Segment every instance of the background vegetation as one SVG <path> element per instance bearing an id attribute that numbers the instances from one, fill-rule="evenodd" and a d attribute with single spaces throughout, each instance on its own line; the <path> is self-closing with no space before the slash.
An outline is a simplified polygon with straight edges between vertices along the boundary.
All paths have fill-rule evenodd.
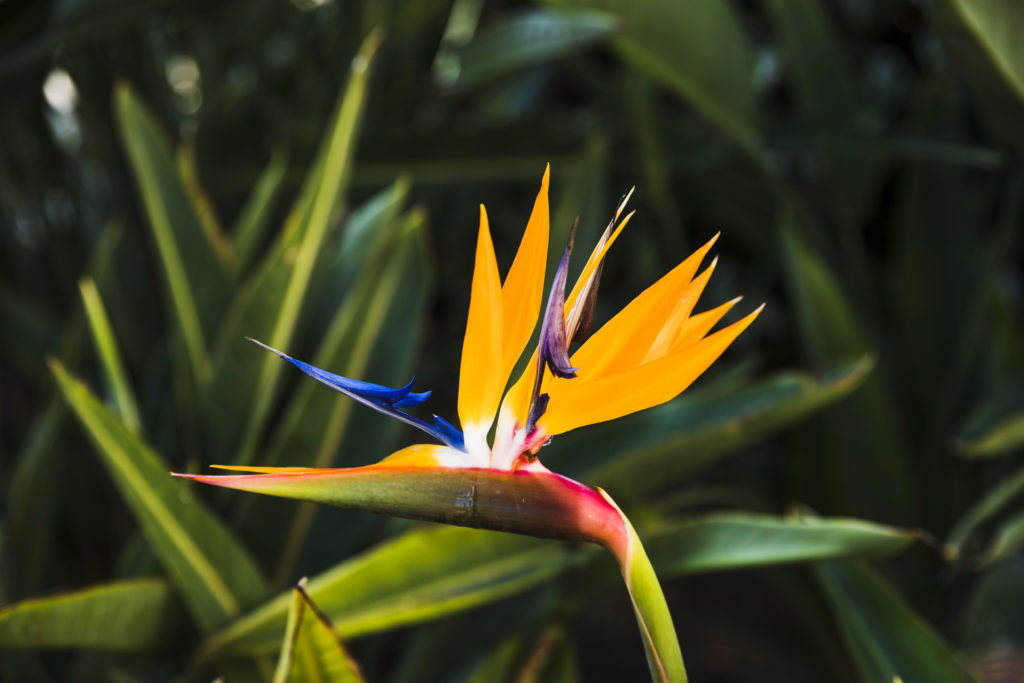
<path id="1" fill-rule="evenodd" d="M 346 375 L 434 389 L 433 410 L 452 418 L 478 204 L 487 203 L 500 263 L 507 268 L 546 163 L 551 162 L 553 244 L 563 242 L 575 215 L 588 245 L 628 187 L 639 212 L 606 266 L 600 318 L 721 230 L 707 306 L 741 293 L 767 309 L 707 378 L 663 408 L 556 439 L 544 462 L 591 485 L 605 486 L 634 519 L 665 584 L 693 680 L 1020 680 L 1024 667 L 1023 9 L 1002 0 L 111 3 L 100 0 L 0 4 L 0 671 L 4 680 L 270 680 L 287 619 L 304 623 L 289 590 L 302 575 L 369 680 L 640 680 L 645 658 L 612 561 L 586 548 L 198 489 L 165 476 L 217 462 L 359 465 L 375 461 L 415 436 L 289 372 L 245 334 Z M 295 677 L 345 669 L 346 661 L 307 613 Z"/>

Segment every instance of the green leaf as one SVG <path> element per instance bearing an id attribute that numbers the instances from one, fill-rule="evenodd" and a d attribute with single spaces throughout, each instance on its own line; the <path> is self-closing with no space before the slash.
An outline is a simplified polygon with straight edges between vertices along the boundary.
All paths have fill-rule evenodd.
<path id="1" fill-rule="evenodd" d="M 619 23 L 613 15 L 586 11 L 532 9 L 494 23 L 479 33 L 457 53 L 459 65 L 456 87 L 463 87 L 488 82 L 500 75 L 526 67 L 546 63 L 573 53 L 607 37 Z"/>
<path id="2" fill-rule="evenodd" d="M 857 118 L 859 101 L 856 81 L 848 56 L 823 4 L 817 0 L 810 0 L 798 4 L 785 0 L 770 0 L 766 6 L 781 38 L 781 45 L 788 64 L 793 70 L 797 87 L 797 94 L 803 107 L 813 119 L 833 122 L 847 128 Z"/>
<path id="3" fill-rule="evenodd" d="M 825 138 L 847 135 L 866 138 L 863 111 L 857 80 L 843 38 L 832 23 L 825 1 L 812 0 L 796 3 L 789 0 L 771 0 L 766 6 L 777 29 L 784 61 L 793 75 L 794 92 L 805 115 L 790 124 L 802 134 L 818 125 L 827 131 Z M 805 193 L 824 206 L 828 220 L 853 237 L 846 242 L 852 246 L 848 252 L 848 261 L 860 261 L 864 257 L 852 250 L 859 244 L 865 213 L 875 203 L 874 194 L 882 181 L 877 159 L 863 152 L 862 148 L 870 144 L 867 140 L 857 140 L 854 151 L 816 144 L 805 158 L 816 160 L 819 165 Z M 823 162 L 819 157 L 823 152 L 829 155 Z"/>
<path id="4" fill-rule="evenodd" d="M 828 411 L 805 428 L 806 445 L 798 462 L 798 477 L 807 483 L 799 493 L 815 507 L 827 513 L 865 517 L 897 524 L 909 519 L 909 494 L 911 483 L 907 462 L 907 450 L 900 430 L 895 402 L 880 373 L 875 373 L 839 408 Z M 814 363 L 825 366 L 862 355 L 872 347 L 869 337 L 830 265 L 796 231 L 791 216 L 784 216 L 781 237 L 784 269 L 788 282 L 789 296 L 806 356 Z M 818 446 L 824 442 L 832 447 L 824 451 Z"/>
<path id="5" fill-rule="evenodd" d="M 940 0 L 936 5 L 937 29 L 952 57 L 954 65 L 962 71 L 976 94 L 985 106 L 983 110 L 1000 131 L 1019 144 L 1024 143 L 1024 138 L 1019 131 L 1019 119 L 1024 110 L 1024 46 L 1018 38 L 1024 31 L 1024 7 L 1017 3 L 994 0 Z"/>
<path id="6" fill-rule="evenodd" d="M 1024 447 L 1024 410 L 1006 417 L 999 421 L 982 434 L 967 440 L 962 440 L 957 443 L 957 452 L 966 457 L 977 458 L 990 457 L 1003 454 Z"/>
<path id="7" fill-rule="evenodd" d="M 872 681 L 906 681 L 981 682 L 981 677 L 969 669 L 965 661 L 936 633 L 934 629 L 910 608 L 890 585 L 867 567 L 846 561 L 830 561 L 815 566 L 815 573 L 863 680 Z"/>
<path id="8" fill-rule="evenodd" d="M 187 140 L 178 147 L 176 156 L 177 168 L 182 185 L 198 218 L 207 240 L 212 246 L 224 270 L 233 275 L 237 272 L 232 246 L 225 236 L 213 202 L 202 187 L 195 152 L 194 140 Z"/>
<path id="9" fill-rule="evenodd" d="M 15 468 L 11 475 L 5 521 L 5 544 L 19 560 L 11 567 L 14 584 L 29 594 L 43 584 L 55 545 L 57 533 L 55 520 L 60 491 L 54 484 L 52 473 L 59 451 L 57 444 L 67 413 L 63 403 L 56 397 L 32 424 L 24 445 L 15 457 Z"/>
<path id="10" fill-rule="evenodd" d="M 537 683 L 548 681 L 561 683 L 581 680 L 579 674 L 568 635 L 561 625 L 549 625 L 538 632 L 537 626 L 503 640 L 473 667 L 466 679 L 471 683 L 487 683 L 491 681 L 519 681 Z"/>
<path id="11" fill-rule="evenodd" d="M 168 651 L 179 645 L 185 618 L 179 599 L 164 579 L 144 578 L 99 585 L 71 592 L 23 601 L 0 610 L 0 649 L 57 648 L 80 648 L 139 652 L 159 650 Z"/>
<path id="12" fill-rule="evenodd" d="M 678 2 L 674 0 L 635 0 L 626 4 L 609 0 L 556 0 L 553 4 L 597 10 L 620 16 L 624 30 L 614 36 L 613 43 L 620 55 L 632 66 L 679 94 L 759 164 L 764 164 L 755 122 L 755 100 L 751 80 L 751 65 L 740 23 L 730 4 L 723 0 L 703 0 L 699 2 Z"/>
<path id="13" fill-rule="evenodd" d="M 997 485 L 978 500 L 964 513 L 953 527 L 943 548 L 943 555 L 948 560 L 956 560 L 961 557 L 966 543 L 980 526 L 994 517 L 1009 504 L 1024 494 L 1024 468 L 1020 468 L 1005 478 Z"/>
<path id="14" fill-rule="evenodd" d="M 293 671 L 295 660 L 295 651 L 305 610 L 305 601 L 301 592 L 296 587 L 292 592 L 292 597 L 288 611 L 285 626 L 285 630 L 280 651 L 274 673 L 272 683 L 288 683 Z"/>
<path id="15" fill-rule="evenodd" d="M 415 213 L 391 224 L 379 227 L 379 243 L 356 281 L 342 300 L 311 362 L 345 377 L 365 378 L 371 358 L 397 336 L 415 334 L 426 288 L 423 214 Z M 286 464 L 325 468 L 332 464 L 353 412 L 363 409 L 354 402 L 311 381 L 304 381 L 297 388 L 269 445 L 263 461 L 267 466 L 281 463 L 286 455 L 302 454 L 302 460 Z M 388 357 L 387 365 L 402 365 L 402 358 Z M 402 315 L 394 315 L 396 307 L 403 308 Z M 410 311 L 404 304 L 413 304 Z"/>
<path id="16" fill-rule="evenodd" d="M 23 292 L 11 290 L 7 285 L 0 287 L 0 322 L 5 332 L 0 338 L 0 349 L 12 367 L 31 380 L 38 381 L 46 376 L 41 370 L 40 352 L 53 352 L 57 351 L 60 334 L 60 324 L 41 305 Z"/>
<path id="17" fill-rule="evenodd" d="M 249 557 L 227 529 L 193 497 L 187 487 L 171 478 L 159 457 L 98 401 L 85 385 L 70 375 L 59 362 L 53 360 L 51 367 L 66 401 L 86 431 L 111 477 L 198 625 L 205 631 L 212 631 L 266 596 L 262 580 Z"/>
<path id="18" fill-rule="evenodd" d="M 245 336 L 257 338 L 277 348 L 286 349 L 290 346 L 309 287 L 314 268 L 348 184 L 368 83 L 370 62 L 380 42 L 379 34 L 371 33 L 353 60 L 347 87 L 339 101 L 329 132 L 323 141 L 320 156 L 277 242 L 258 271 L 234 303 L 218 341 L 212 382 L 203 400 L 209 420 L 207 429 L 212 452 L 217 460 L 244 463 L 252 462 L 256 443 L 273 402 L 275 390 L 283 365 L 277 358 L 253 348 L 239 348 Z"/>
<path id="19" fill-rule="evenodd" d="M 309 581 L 306 592 L 330 618 L 342 637 L 354 637 L 431 619 L 509 596 L 543 583 L 566 568 L 575 558 L 567 545 L 528 537 L 452 527 L 438 527 L 410 532 L 343 563 Z M 285 592 L 208 639 L 203 646 L 205 657 L 273 652 L 280 643 L 290 596 Z"/>
<path id="20" fill-rule="evenodd" d="M 239 273 L 245 273 L 260 247 L 273 215 L 273 207 L 287 170 L 287 155 L 279 151 L 274 153 L 259 177 L 231 230 L 231 236 L 236 268 Z"/>
<path id="21" fill-rule="evenodd" d="M 303 580 L 293 591 L 293 599 L 289 610 L 285 634 L 274 677 L 273 683 L 291 683 L 329 681 L 341 683 L 353 682 L 358 683 L 364 681 L 358 666 L 350 656 L 332 624 L 305 592 Z"/>
<path id="22" fill-rule="evenodd" d="M 418 332 L 429 288 L 425 248 L 424 215 L 414 211 L 392 227 L 380 231 L 381 242 L 372 263 L 368 264 L 348 293 L 323 338 L 312 363 L 347 377 L 368 378 L 387 384 L 404 384 L 409 377 L 379 377 L 368 372 L 370 365 L 387 368 L 404 368 L 412 340 Z M 366 408 L 312 381 L 304 381 L 296 391 L 281 422 L 281 427 L 269 444 L 267 462 L 278 463 L 288 456 L 297 464 L 319 467 L 331 467 L 350 430 L 364 432 L 393 431 L 394 423 L 380 421 L 377 431 L 358 419 Z M 275 575 L 279 585 L 292 575 L 292 569 L 309 535 L 315 508 L 307 505 L 299 507 L 280 553 L 280 561 Z M 297 454 L 302 454 L 301 462 L 295 461 Z"/>
<path id="23" fill-rule="evenodd" d="M 770 515 L 735 513 L 720 513 L 676 523 L 669 523 L 648 533 L 646 544 L 651 561 L 658 570 L 664 573 L 692 573 L 867 555 L 888 555 L 902 550 L 921 537 L 919 533 L 852 519 L 824 519 L 813 516 L 778 517 Z"/>
<path id="24" fill-rule="evenodd" d="M 964 620 L 963 645 L 974 650 L 988 646 L 992 647 L 1024 643 L 1024 593 L 1019 589 L 1024 583 L 1024 561 L 1019 558 L 998 564 L 989 571 L 975 584 L 968 600 Z"/>
<path id="25" fill-rule="evenodd" d="M 626 425 L 597 426 L 578 436 L 567 436 L 571 470 L 580 469 L 583 480 L 610 488 L 619 498 L 636 498 L 671 487 L 692 473 L 773 434 L 840 399 L 861 385 L 875 364 L 869 356 L 841 365 L 833 371 L 817 377 L 803 373 L 785 373 L 744 388 L 717 395 L 699 392 L 684 396 L 673 403 L 628 420 Z"/>
<path id="26" fill-rule="evenodd" d="M 981 566 L 989 566 L 1017 553 L 1024 545 L 1024 512 L 1018 512 L 999 524 L 994 533 L 991 541 L 979 559 Z"/>
<path id="27" fill-rule="evenodd" d="M 146 110 L 128 85 L 121 83 L 115 89 L 114 103 L 119 131 L 129 156 L 165 277 L 165 290 L 175 325 L 182 337 L 193 377 L 201 384 L 211 371 L 207 345 L 230 297 L 230 282 L 195 207 L 191 203 L 176 169 L 171 147 L 152 114 Z"/>
<path id="28" fill-rule="evenodd" d="M 95 346 L 103 372 L 119 414 L 127 428 L 134 433 L 139 433 L 142 428 L 136 399 L 117 345 L 116 339 L 98 290 L 94 281 L 88 277 L 79 281 L 79 288 Z"/>

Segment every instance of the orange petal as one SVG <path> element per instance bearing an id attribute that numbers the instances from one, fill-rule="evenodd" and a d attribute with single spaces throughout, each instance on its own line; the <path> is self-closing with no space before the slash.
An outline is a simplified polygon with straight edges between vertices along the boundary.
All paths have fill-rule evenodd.
<path id="1" fill-rule="evenodd" d="M 481 206 L 479 231 L 469 310 L 460 367 L 458 410 L 463 429 L 466 434 L 468 448 L 480 445 L 475 441 L 484 440 L 497 408 L 504 382 L 501 376 L 502 358 L 502 300 L 499 276 L 485 209 Z"/>
<path id="2" fill-rule="evenodd" d="M 743 298 L 737 297 L 713 309 L 692 316 L 685 320 L 676 332 L 676 336 L 671 345 L 670 352 L 678 351 L 704 337 L 733 306 Z"/>
<path id="3" fill-rule="evenodd" d="M 503 317 L 502 342 L 501 385 L 505 384 L 535 329 L 540 310 L 543 293 L 549 234 L 549 212 L 548 193 L 550 166 L 545 169 L 540 188 L 525 232 L 514 260 L 502 287 Z"/>
<path id="4" fill-rule="evenodd" d="M 664 356 L 671 350 L 672 343 L 676 338 L 679 330 L 689 317 L 699 298 L 703 292 L 717 263 L 717 257 L 710 265 L 688 284 L 664 322 L 661 329 L 643 357 L 642 364 Z M 610 373 L 627 369 L 629 358 L 625 358 L 623 362 L 618 362 L 608 367 L 605 371 Z M 635 346 L 642 349 L 645 344 L 646 339 L 638 339 Z M 631 365 L 641 364 L 635 362 Z"/>
<path id="5" fill-rule="evenodd" d="M 603 374 L 612 362 L 619 368 L 639 363 L 645 355 L 706 254 L 717 239 L 717 235 L 706 244 L 635 298 L 580 347 L 571 359 L 581 378 L 595 378 Z"/>
<path id="6" fill-rule="evenodd" d="M 523 372 L 506 394 L 501 409 L 502 419 L 508 424 L 504 425 L 510 429 L 517 423 L 521 425 L 526 422 L 530 399 L 530 393 L 536 373 L 536 349 L 532 355 Z M 567 296 L 564 310 L 568 318 L 576 301 L 583 295 L 595 271 L 634 213 L 630 212 L 613 230 L 607 229 L 590 255 L 570 294 Z M 568 326 L 573 327 L 570 321 Z"/>
<path id="7" fill-rule="evenodd" d="M 464 455 L 447 446 L 432 444 L 414 444 L 398 451 L 388 456 L 374 466 L 379 468 L 386 467 L 415 468 L 420 467 L 450 467 L 455 466 L 451 461 L 455 458 L 464 457 Z"/>
<path id="8" fill-rule="evenodd" d="M 546 434 L 558 434 L 586 425 L 606 421 L 661 404 L 677 396 L 709 367 L 762 310 L 763 305 L 748 316 L 684 349 L 627 371 L 586 381 L 576 380 L 553 381 L 547 389 L 551 395 L 547 413 L 539 421 Z"/>

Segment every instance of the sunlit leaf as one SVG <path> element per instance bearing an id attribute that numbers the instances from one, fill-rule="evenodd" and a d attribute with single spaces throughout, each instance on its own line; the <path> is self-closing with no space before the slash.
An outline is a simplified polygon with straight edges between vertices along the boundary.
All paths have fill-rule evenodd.
<path id="1" fill-rule="evenodd" d="M 409 533 L 339 565 L 309 581 L 306 591 L 331 619 L 339 633 L 346 638 L 377 632 L 430 619 L 512 595 L 542 583 L 566 568 L 573 560 L 573 553 L 566 545 L 522 536 L 449 527 L 439 527 Z M 287 592 L 241 618 L 207 640 L 202 648 L 207 656 L 216 655 L 272 652 L 279 646 L 290 598 Z"/>
<path id="2" fill-rule="evenodd" d="M 245 336 L 258 338 L 276 348 L 287 348 L 294 334 L 301 310 L 305 302 L 314 268 L 337 210 L 345 196 L 367 89 L 370 63 L 380 41 L 378 33 L 371 33 L 352 62 L 348 84 L 339 101 L 329 129 L 322 143 L 320 155 L 278 239 L 257 271 L 234 302 L 219 336 L 210 388 L 204 397 L 211 450 L 218 460 L 245 463 L 252 461 L 256 441 L 272 404 L 283 365 L 277 358 L 253 347 L 239 348 Z"/>
<path id="3" fill-rule="evenodd" d="M 275 152 L 258 178 L 231 230 L 231 237 L 236 267 L 239 273 L 245 273 L 256 255 L 274 216 L 273 209 L 287 169 L 287 155 L 282 152 Z"/>
<path id="4" fill-rule="evenodd" d="M 979 559 L 982 566 L 987 566 L 1007 558 L 1015 554 L 1024 547 L 1024 512 L 1018 512 L 999 524 L 995 529 L 989 545 L 981 555 Z"/>
<path id="5" fill-rule="evenodd" d="M 114 99 L 120 133 L 130 159 L 165 278 L 165 289 L 174 325 L 182 336 L 192 373 L 197 381 L 202 382 L 210 372 L 209 345 L 229 297 L 230 284 L 225 270 L 195 208 L 190 201 L 177 173 L 170 145 L 151 113 L 146 110 L 129 86 L 122 83 L 116 88 Z"/>
<path id="6" fill-rule="evenodd" d="M 178 597 L 164 579 L 143 578 L 98 585 L 77 591 L 23 601 L 0 609 L 0 649 L 51 648 L 79 648 L 141 652 L 167 649 L 181 635 L 186 619 Z"/>
<path id="7" fill-rule="evenodd" d="M 225 527 L 192 497 L 186 486 L 168 476 L 167 468 L 155 453 L 126 428 L 124 424 L 96 399 L 86 386 L 69 374 L 58 361 L 51 361 L 51 367 L 66 401 L 84 428 L 111 477 L 192 615 L 203 630 L 212 631 L 266 596 L 258 571 L 244 550 Z"/>
<path id="8" fill-rule="evenodd" d="M 238 274 L 232 246 L 225 235 L 212 200 L 203 188 L 200 180 L 195 148 L 193 140 L 189 140 L 178 146 L 176 157 L 177 168 L 183 186 L 207 239 L 212 246 L 225 271 L 230 274 Z"/>
<path id="9" fill-rule="evenodd" d="M 95 346 L 107 382 L 120 415 L 125 425 L 131 432 L 139 433 L 141 426 L 137 404 L 115 336 L 95 282 L 90 278 L 85 278 L 78 284 Z"/>
<path id="10" fill-rule="evenodd" d="M 1019 143 L 1024 142 L 1017 125 L 1024 106 L 1024 47 L 1017 38 L 1024 29 L 1024 7 L 1016 3 L 993 0 L 942 0 L 936 3 L 939 35 L 954 58 L 954 65 L 965 74 L 975 93 L 985 105 L 985 112 L 1004 134 Z"/>
<path id="11" fill-rule="evenodd" d="M 969 457 L 989 457 L 1003 454 L 1024 447 L 1024 412 L 1018 412 L 1007 417 L 998 422 L 983 433 L 968 440 L 961 440 L 957 445 L 959 454 Z"/>
<path id="12" fill-rule="evenodd" d="M 381 376 L 368 369 L 404 369 L 425 305 L 425 297 L 429 288 L 422 214 L 414 213 L 390 226 L 382 226 L 377 252 L 373 254 L 336 313 L 321 341 L 313 363 L 347 377 L 372 378 L 376 381 L 400 385 L 408 381 L 409 377 Z M 269 442 L 265 463 L 297 464 L 319 467 L 332 466 L 351 428 L 359 424 L 359 438 L 383 451 L 386 444 L 380 438 L 375 445 L 371 437 L 376 433 L 391 434 L 395 424 L 381 420 L 377 429 L 360 420 L 366 408 L 313 382 L 304 382 L 296 391 L 288 405 L 279 427 Z M 310 530 L 314 507 L 304 506 L 299 508 L 285 538 L 276 576 L 281 583 L 287 579 Z M 296 454 L 305 454 L 301 462 L 296 459 Z"/>
<path id="13" fill-rule="evenodd" d="M 289 609 L 285 633 L 273 683 L 335 681 L 342 683 L 357 683 L 364 680 L 358 666 L 352 659 L 330 621 L 310 599 L 301 586 L 293 589 L 293 598 Z"/>

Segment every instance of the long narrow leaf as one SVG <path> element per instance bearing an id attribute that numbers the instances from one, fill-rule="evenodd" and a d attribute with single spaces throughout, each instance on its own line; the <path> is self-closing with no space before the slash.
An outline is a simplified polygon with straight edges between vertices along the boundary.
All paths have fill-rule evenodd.
<path id="1" fill-rule="evenodd" d="M 889 522 L 901 522 L 908 519 L 910 480 L 907 462 L 908 455 L 900 429 L 893 397 L 881 375 L 877 373 L 865 381 L 841 408 L 828 411 L 809 427 L 821 430 L 832 445 L 825 459 L 822 452 L 808 443 L 807 452 L 800 462 L 803 476 L 818 475 L 816 491 L 806 491 L 806 500 L 813 500 L 813 506 L 831 514 L 851 514 Z M 858 357 L 871 349 L 868 335 L 835 273 L 811 245 L 798 235 L 790 217 L 785 217 L 781 233 L 785 267 L 796 320 L 806 347 L 804 352 L 812 362 L 823 365 Z"/>
<path id="2" fill-rule="evenodd" d="M 287 155 L 279 151 L 273 154 L 266 167 L 262 172 L 240 213 L 231 231 L 231 235 L 236 267 L 239 273 L 245 272 L 255 256 L 273 216 L 273 207 L 287 169 Z"/>
<path id="3" fill-rule="evenodd" d="M 227 275 L 176 170 L 170 146 L 151 113 L 146 110 L 129 87 L 122 83 L 116 87 L 114 100 L 119 130 L 131 162 L 165 277 L 165 289 L 174 324 L 182 337 L 193 377 L 200 385 L 210 373 L 209 341 L 228 301 L 230 285 Z"/>
<path id="4" fill-rule="evenodd" d="M 119 413 L 127 428 L 134 433 L 139 433 L 141 426 L 137 404 L 112 328 L 95 283 L 91 278 L 85 278 L 78 283 L 82 299 L 99 360 Z"/>
<path id="5" fill-rule="evenodd" d="M 210 421 L 207 426 L 213 454 L 221 461 L 248 463 L 253 459 L 255 443 L 274 398 L 273 394 L 284 365 L 272 355 L 261 353 L 254 347 L 243 349 L 239 347 L 245 336 L 256 337 L 277 348 L 289 348 L 307 294 L 313 271 L 336 211 L 344 196 L 351 170 L 359 125 L 367 92 L 370 62 L 380 42 L 379 34 L 371 33 L 353 60 L 347 87 L 340 100 L 324 145 L 323 155 L 307 182 L 307 187 L 276 244 L 248 287 L 236 301 L 218 343 L 213 380 L 204 401 Z"/>
<path id="6" fill-rule="evenodd" d="M 990 520 L 1003 510 L 1013 501 L 1024 495 L 1024 467 L 1004 478 L 1001 482 L 975 502 L 956 523 L 950 532 L 942 552 L 947 560 L 955 560 L 960 557 L 968 540 L 981 525 Z"/>
<path id="7" fill-rule="evenodd" d="M 490 25 L 458 52 L 459 65 L 456 87 L 462 88 L 489 80 L 513 70 L 547 62 L 568 55 L 609 36 L 618 23 L 617 17 L 607 14 L 587 11 L 534 9 Z"/>
<path id="8" fill-rule="evenodd" d="M 542 583 L 566 568 L 573 560 L 573 553 L 563 544 L 514 535 L 450 527 L 438 527 L 408 533 L 309 580 L 307 592 L 325 612 L 343 637 L 356 637 L 430 619 L 512 595 Z M 208 656 L 267 653 L 275 650 L 280 644 L 290 597 L 286 592 L 207 639 L 202 651 Z"/>
<path id="9" fill-rule="evenodd" d="M 141 652 L 167 649 L 181 634 L 185 625 L 185 614 L 173 589 L 163 579 L 144 578 L 99 585 L 77 591 L 23 601 L 0 610 L 0 650 L 35 648 L 78 648 Z"/>
<path id="10" fill-rule="evenodd" d="M 353 287 L 322 341 L 315 362 L 318 366 L 337 368 L 338 374 L 350 377 L 368 377 L 369 366 L 397 368 L 410 365 L 405 361 L 410 343 L 393 343 L 389 340 L 414 338 L 423 312 L 428 286 L 424 251 L 423 215 L 414 213 L 398 223 L 401 233 L 382 245 L 386 249 L 382 262 L 368 266 Z M 287 455 L 306 453 L 303 463 L 315 467 L 331 467 L 351 427 L 360 424 L 359 417 L 364 409 L 349 399 L 311 383 L 305 383 L 297 392 L 282 423 L 284 428 L 270 443 L 269 462 L 278 463 Z M 279 585 L 287 580 L 309 533 L 315 508 L 309 504 L 299 507 L 287 535 L 276 577 Z M 359 441 L 369 440 L 371 431 L 393 432 L 393 423 L 379 421 L 379 430 L 360 429 Z M 378 381 L 404 383 L 408 378 L 373 376 Z"/>
<path id="11" fill-rule="evenodd" d="M 85 385 L 71 376 L 60 363 L 54 360 L 51 367 L 66 401 L 84 428 L 111 477 L 197 623 L 205 631 L 216 629 L 265 596 L 265 590 L 258 572 L 244 550 L 222 524 L 189 494 L 188 489 L 170 477 L 157 455 L 125 427 L 123 423 L 98 401 Z"/>
<path id="12" fill-rule="evenodd" d="M 664 573 L 691 573 L 866 555 L 886 555 L 905 549 L 920 537 L 920 533 L 849 519 L 826 519 L 808 516 L 789 518 L 739 513 L 720 513 L 665 526 L 650 533 L 646 545 L 653 565 Z"/>
<path id="13" fill-rule="evenodd" d="M 832 561 L 819 564 L 815 572 L 863 679 L 867 681 L 941 681 L 950 683 L 967 682 L 980 683 L 981 679 L 919 615 L 915 614 L 898 593 L 882 579 L 866 567 L 846 561 Z"/>
<path id="14" fill-rule="evenodd" d="M 619 3 L 608 0 L 557 0 L 553 4 L 605 11 L 621 17 L 624 30 L 612 40 L 619 53 L 634 67 L 678 93 L 760 165 L 762 153 L 754 124 L 755 114 L 754 94 L 749 75 L 749 59 L 739 21 L 730 4 L 720 0 L 706 0 L 694 3 L 669 0 L 638 0 L 628 3 Z"/>
<path id="15" fill-rule="evenodd" d="M 578 473 L 582 479 L 608 488 L 620 498 L 635 498 L 669 488 L 691 474 L 774 433 L 841 399 L 860 386 L 875 365 L 869 356 L 843 365 L 820 376 L 794 372 L 786 373 L 722 395 L 710 396 L 699 392 L 642 415 L 626 418 L 631 424 L 598 426 L 577 437 L 567 435 L 566 460 L 570 473 Z M 650 477 L 652 471 L 658 471 L 659 477 Z"/>
<path id="16" fill-rule="evenodd" d="M 352 658 L 330 620 L 309 597 L 300 584 L 296 591 L 305 604 L 305 608 L 297 643 L 295 665 L 291 680 L 297 683 L 328 681 L 340 683 L 362 683 L 363 677 L 357 664 Z"/>

